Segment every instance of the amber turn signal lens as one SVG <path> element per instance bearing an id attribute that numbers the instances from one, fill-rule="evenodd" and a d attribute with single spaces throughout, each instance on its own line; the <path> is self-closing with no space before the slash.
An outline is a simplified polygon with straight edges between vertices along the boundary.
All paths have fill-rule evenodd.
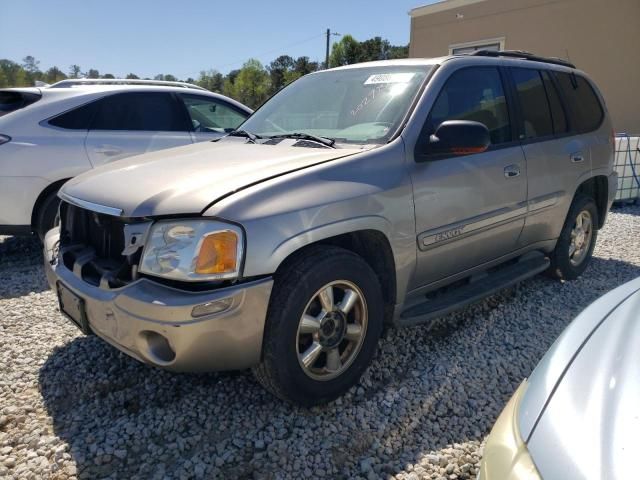
<path id="1" fill-rule="evenodd" d="M 205 237 L 200 248 L 196 264 L 195 273 L 200 274 L 211 274 L 228 273 L 236 271 L 238 238 L 234 232 L 227 231 L 212 234 Z"/>

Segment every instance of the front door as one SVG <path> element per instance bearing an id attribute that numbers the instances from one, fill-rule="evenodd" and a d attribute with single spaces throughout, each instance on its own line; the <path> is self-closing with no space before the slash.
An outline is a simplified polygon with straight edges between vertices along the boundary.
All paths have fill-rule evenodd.
<path id="1" fill-rule="evenodd" d="M 522 149 L 514 138 L 501 73 L 496 67 L 465 67 L 454 72 L 445 83 L 424 126 L 419 143 L 426 142 L 439 125 L 446 120 L 470 120 L 483 123 L 490 131 L 491 145 L 487 152 L 423 161 L 417 156 L 410 167 L 413 182 L 418 250 L 417 268 L 412 288 L 418 288 L 498 258 L 515 250 L 525 220 L 527 195 L 526 164 Z"/>

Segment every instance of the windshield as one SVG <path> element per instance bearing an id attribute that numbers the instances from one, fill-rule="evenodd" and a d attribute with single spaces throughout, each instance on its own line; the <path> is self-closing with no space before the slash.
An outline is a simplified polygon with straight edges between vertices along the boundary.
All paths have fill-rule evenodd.
<path id="1" fill-rule="evenodd" d="M 399 126 L 432 66 L 401 66 L 397 65 L 333 70 L 308 75 L 296 81 L 275 95 L 248 119 L 240 128 L 244 131 L 263 137 L 278 136 L 296 133 L 328 138 L 340 143 L 358 143 L 362 144 L 385 143 Z"/>

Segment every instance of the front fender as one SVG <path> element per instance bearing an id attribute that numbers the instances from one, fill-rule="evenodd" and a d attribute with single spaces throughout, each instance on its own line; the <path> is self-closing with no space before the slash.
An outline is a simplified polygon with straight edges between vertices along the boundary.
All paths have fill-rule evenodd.
<path id="1" fill-rule="evenodd" d="M 415 267 L 416 255 L 415 223 L 411 182 L 404 164 L 404 150 L 402 141 L 398 140 L 377 149 L 338 159 L 265 181 L 241 190 L 211 206 L 203 215 L 227 219 L 242 225 L 246 234 L 246 246 L 243 273 L 244 278 L 273 274 L 285 259 L 300 248 L 331 237 L 363 230 L 373 230 L 384 234 L 390 245 L 396 268 L 396 298 L 400 300 L 404 298 L 408 281 Z"/>
<path id="2" fill-rule="evenodd" d="M 383 233 L 387 239 L 390 239 L 391 223 L 383 217 L 377 216 L 362 216 L 315 227 L 287 239 L 281 243 L 272 251 L 270 256 L 263 266 L 267 271 L 275 272 L 280 265 L 285 259 L 296 251 L 306 246 L 328 238 L 363 230 L 374 230 Z"/>

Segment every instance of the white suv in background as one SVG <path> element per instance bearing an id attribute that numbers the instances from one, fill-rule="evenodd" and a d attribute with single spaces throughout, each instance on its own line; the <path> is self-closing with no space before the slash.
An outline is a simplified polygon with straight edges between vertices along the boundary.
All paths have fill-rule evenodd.
<path id="1" fill-rule="evenodd" d="M 53 224 L 58 206 L 57 190 L 69 179 L 98 165 L 142 153 L 216 139 L 237 128 L 253 112 L 248 107 L 229 98 L 186 83 L 137 80 L 80 80 L 63 81 L 41 88 L 17 88 L 0 90 L 0 234 L 13 235 L 37 233 L 42 237 Z"/>

